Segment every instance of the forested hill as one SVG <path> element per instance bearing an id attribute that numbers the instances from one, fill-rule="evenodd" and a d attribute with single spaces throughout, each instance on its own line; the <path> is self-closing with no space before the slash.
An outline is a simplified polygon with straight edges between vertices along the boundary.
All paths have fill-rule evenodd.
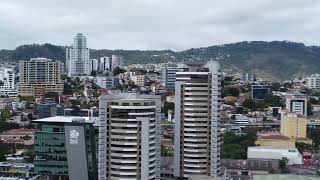
<path id="1" fill-rule="evenodd" d="M 317 72 L 320 72 L 320 47 L 316 46 L 305 46 L 304 44 L 284 41 L 275 41 L 271 42 L 257 41 L 252 42 L 242 42 L 223 45 L 189 49 L 184 51 L 176 52 L 168 50 L 158 51 L 128 50 L 96 50 L 92 49 L 90 52 L 91 58 L 98 58 L 102 56 L 110 56 L 114 54 L 123 56 L 126 64 L 139 63 L 165 62 L 170 61 L 175 62 L 189 60 L 209 60 L 211 59 L 220 61 L 224 69 L 232 69 L 241 72 L 256 73 L 260 76 L 274 80 L 282 80 L 291 79 L 298 75 L 304 75 Z M 45 57 L 57 60 L 65 61 L 65 47 L 48 44 L 39 45 L 36 44 L 32 45 L 25 45 L 17 47 L 15 50 L 0 50 L 0 60 L 5 61 L 11 61 L 26 60 L 33 57 Z"/>

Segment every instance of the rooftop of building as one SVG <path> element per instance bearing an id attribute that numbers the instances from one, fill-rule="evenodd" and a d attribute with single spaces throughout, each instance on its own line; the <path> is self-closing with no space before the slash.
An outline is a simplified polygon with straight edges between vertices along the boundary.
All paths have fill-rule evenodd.
<path id="1" fill-rule="evenodd" d="M 269 146 L 252 146 L 247 148 L 249 149 L 247 150 L 251 149 L 255 149 L 268 150 L 266 149 L 271 150 L 298 150 L 295 148 L 287 148 L 283 147 Z"/>
<path id="2" fill-rule="evenodd" d="M 294 175 L 275 174 L 271 174 L 273 175 L 253 175 L 253 180 L 319 180 L 319 177 L 313 176 Z"/>
<path id="3" fill-rule="evenodd" d="M 16 163 L 4 162 L 0 162 L 0 167 L 8 167 L 23 168 L 33 168 L 34 166 L 34 164 L 30 163 Z"/>
<path id="4" fill-rule="evenodd" d="M 270 170 L 274 168 L 278 168 L 279 162 L 278 160 L 266 159 L 252 159 L 242 160 L 228 159 L 225 159 L 221 160 L 221 166 L 226 168 L 229 169 L 238 169 L 257 170 L 266 170 L 266 171 Z"/>
<path id="5" fill-rule="evenodd" d="M 259 140 L 290 140 L 290 138 L 286 136 L 285 136 L 280 133 L 276 131 L 267 131 L 265 132 L 261 131 L 263 132 L 258 132 L 257 135 Z"/>
<path id="6" fill-rule="evenodd" d="M 282 112 L 285 112 L 283 113 L 283 117 L 296 118 L 306 118 L 306 117 L 300 114 L 298 114 L 294 112 L 290 112 L 287 110 Z"/>
<path id="7" fill-rule="evenodd" d="M 43 119 L 33 120 L 33 122 L 46 122 L 51 123 L 49 122 L 54 123 L 70 123 L 75 121 L 84 120 L 85 123 L 91 123 L 95 122 L 89 119 L 91 118 L 87 117 L 83 117 L 69 116 L 53 116 L 55 117 L 41 118 Z"/>
<path id="8" fill-rule="evenodd" d="M 2 131 L 4 132 L 0 133 L 0 135 L 33 135 L 35 131 L 35 129 L 31 129 L 21 128 L 19 129 L 13 129 L 6 131 Z"/>
<path id="9" fill-rule="evenodd" d="M 220 177 L 214 177 L 203 175 L 192 175 L 187 179 L 192 180 L 222 180 L 222 178 Z"/>

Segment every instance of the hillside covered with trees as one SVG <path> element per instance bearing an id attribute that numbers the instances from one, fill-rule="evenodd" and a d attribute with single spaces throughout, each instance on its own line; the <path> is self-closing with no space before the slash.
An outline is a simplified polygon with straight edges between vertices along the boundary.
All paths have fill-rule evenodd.
<path id="1" fill-rule="evenodd" d="M 275 81 L 291 79 L 297 76 L 318 72 L 320 65 L 320 47 L 316 46 L 305 46 L 304 44 L 284 41 L 275 41 L 271 42 L 257 41 L 251 42 L 242 42 L 223 45 L 189 49 L 184 51 L 176 52 L 170 50 L 156 51 L 130 50 L 98 50 L 92 49 L 90 52 L 91 58 L 98 58 L 102 56 L 110 56 L 113 54 L 123 56 L 126 64 L 139 63 L 156 63 L 172 61 L 173 62 L 177 62 L 191 60 L 217 60 L 221 62 L 222 68 L 245 73 L 256 73 L 260 76 Z M 65 47 L 48 44 L 39 45 L 33 44 L 35 45 L 26 45 L 20 46 L 13 50 L 0 50 L 0 60 L 5 61 L 13 61 L 26 60 L 32 57 L 45 57 L 57 60 L 65 61 Z"/>

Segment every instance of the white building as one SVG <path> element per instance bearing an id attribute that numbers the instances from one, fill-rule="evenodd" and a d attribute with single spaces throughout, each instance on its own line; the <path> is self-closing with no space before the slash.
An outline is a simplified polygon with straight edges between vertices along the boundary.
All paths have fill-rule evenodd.
<path id="1" fill-rule="evenodd" d="M 0 90 L 10 90 L 15 89 L 15 75 L 13 67 L 0 67 Z"/>
<path id="2" fill-rule="evenodd" d="M 174 177 L 187 177 L 191 175 L 205 175 L 215 177 L 220 174 L 220 123 L 221 77 L 220 66 L 218 62 L 211 61 L 204 63 L 178 65 L 178 71 L 176 72 L 175 93 L 175 119 L 174 158 Z"/>
<path id="3" fill-rule="evenodd" d="M 109 57 L 102 57 L 100 58 L 99 67 L 99 71 L 111 70 L 111 61 Z"/>
<path id="4" fill-rule="evenodd" d="M 260 146 L 257 146 L 253 147 L 248 147 L 247 156 L 248 159 L 275 159 L 282 160 L 283 158 L 287 158 L 288 162 L 288 165 L 298 164 L 302 164 L 302 157 L 298 150 L 295 148 L 288 148 L 272 147 Z"/>
<path id="5" fill-rule="evenodd" d="M 289 95 L 287 96 L 286 97 L 286 109 L 290 112 L 294 112 L 301 115 L 307 116 L 307 98 L 303 95 Z"/>
<path id="6" fill-rule="evenodd" d="M 98 171 L 98 180 L 127 179 L 156 180 L 160 180 L 160 154 L 161 132 L 160 116 L 161 106 L 161 101 L 160 96 L 143 95 L 133 94 L 111 94 L 111 95 L 100 96 L 99 109 L 100 125 L 99 130 Z"/>
<path id="7" fill-rule="evenodd" d="M 77 34 L 74 38 L 74 43 L 71 47 L 66 47 L 66 58 L 67 70 L 68 76 L 72 77 L 75 76 L 84 76 L 89 75 L 91 74 L 89 49 L 87 48 L 87 44 L 86 37 L 82 34 Z"/>
<path id="8" fill-rule="evenodd" d="M 113 88 L 115 83 L 114 82 L 114 77 L 112 76 L 96 76 L 95 79 L 97 85 L 102 88 Z"/>
<path id="9" fill-rule="evenodd" d="M 310 76 L 306 78 L 307 82 L 307 86 L 309 89 L 316 90 L 320 90 L 320 74 L 316 73 L 318 74 L 313 74 Z"/>
<path id="10" fill-rule="evenodd" d="M 123 64 L 123 57 L 121 56 L 116 55 L 112 55 L 111 60 L 112 61 L 111 64 L 111 70 L 114 71 L 114 69 L 118 67 L 121 68 Z"/>

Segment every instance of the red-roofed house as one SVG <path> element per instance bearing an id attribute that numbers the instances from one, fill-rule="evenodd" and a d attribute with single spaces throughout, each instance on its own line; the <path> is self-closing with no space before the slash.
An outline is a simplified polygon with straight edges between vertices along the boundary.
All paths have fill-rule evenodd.
<path id="1" fill-rule="evenodd" d="M 0 137 L 1 141 L 5 142 L 6 143 L 12 143 L 19 144 L 30 145 L 34 144 L 34 137 L 35 129 L 31 129 L 21 128 L 19 129 L 14 129 L 6 131 L 2 131 L 4 132 L 0 133 Z M 31 138 L 26 138 L 26 136 L 28 136 Z"/>

